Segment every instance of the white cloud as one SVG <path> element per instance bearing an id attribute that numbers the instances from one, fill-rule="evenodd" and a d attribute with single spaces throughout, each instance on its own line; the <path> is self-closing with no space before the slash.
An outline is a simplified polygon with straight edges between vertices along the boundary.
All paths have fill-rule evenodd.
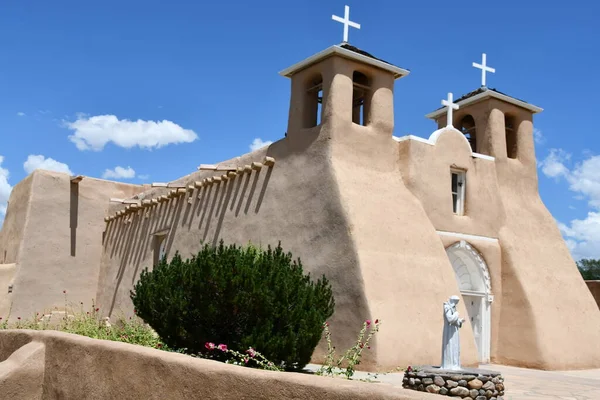
<path id="1" fill-rule="evenodd" d="M 254 151 L 266 146 L 267 146 L 273 143 L 272 141 L 264 141 L 260 138 L 255 138 L 249 147 L 251 151 Z"/>
<path id="2" fill-rule="evenodd" d="M 22 117 L 27 115 L 23 112 L 17 112 L 17 116 Z"/>
<path id="3" fill-rule="evenodd" d="M 563 178 L 569 185 L 569 189 L 577 194 L 576 198 L 587 199 L 590 210 L 584 219 L 576 219 L 567 224 L 559 223 L 559 228 L 564 237 L 576 261 L 582 258 L 600 258 L 600 172 L 600 155 L 590 155 L 584 160 L 575 164 L 571 169 L 567 166 L 572 156 L 560 149 L 551 149 L 550 153 L 540 166 L 544 174 L 549 177 L 558 179 Z"/>
<path id="4" fill-rule="evenodd" d="M 8 169 L 2 168 L 2 164 L 4 160 L 4 156 L 0 156 L 0 227 L 6 211 L 7 205 L 12 188 L 10 184 L 8 183 L 9 173 Z"/>
<path id="5" fill-rule="evenodd" d="M 59 162 L 51 158 L 46 158 L 42 155 L 29 155 L 27 159 L 23 165 L 24 169 L 28 174 L 32 173 L 35 169 L 40 169 L 58 172 L 65 173 L 72 175 L 74 174 L 70 169 L 67 164 Z"/>
<path id="6" fill-rule="evenodd" d="M 540 145 L 545 143 L 546 140 L 541 130 L 534 128 L 533 133 L 535 143 L 540 144 Z"/>
<path id="7" fill-rule="evenodd" d="M 65 121 L 64 125 L 75 133 L 69 137 L 79 150 L 89 150 L 100 151 L 111 141 L 117 146 L 125 148 L 131 148 L 137 146 L 148 149 L 159 148 L 170 144 L 187 143 L 195 141 L 198 137 L 194 130 L 185 129 L 173 122 L 167 120 L 159 121 L 148 121 L 142 120 L 132 121 L 124 119 L 120 121 L 115 115 L 102 115 L 89 117 L 80 114 L 74 122 Z"/>
<path id="8" fill-rule="evenodd" d="M 113 170 L 107 169 L 103 172 L 102 178 L 107 179 L 130 179 L 135 178 L 136 175 L 135 170 L 130 167 L 124 168 L 120 166 L 116 166 Z"/>
<path id="9" fill-rule="evenodd" d="M 569 161 L 572 156 L 561 149 L 551 149 L 549 154 L 540 164 L 542 171 L 547 177 L 554 178 L 566 177 L 569 173 L 569 169 L 565 166 L 565 162 Z"/>

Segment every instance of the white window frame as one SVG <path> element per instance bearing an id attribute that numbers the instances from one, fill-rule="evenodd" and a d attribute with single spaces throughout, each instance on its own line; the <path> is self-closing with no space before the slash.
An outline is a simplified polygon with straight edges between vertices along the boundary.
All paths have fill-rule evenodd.
<path id="1" fill-rule="evenodd" d="M 465 204 L 466 184 L 466 171 L 457 169 L 451 169 L 451 185 L 452 207 L 453 213 L 460 216 L 464 215 Z M 457 185 L 456 192 L 452 184 L 453 177 L 455 174 L 457 177 Z M 454 196 L 456 194 L 456 201 L 455 203 Z"/>

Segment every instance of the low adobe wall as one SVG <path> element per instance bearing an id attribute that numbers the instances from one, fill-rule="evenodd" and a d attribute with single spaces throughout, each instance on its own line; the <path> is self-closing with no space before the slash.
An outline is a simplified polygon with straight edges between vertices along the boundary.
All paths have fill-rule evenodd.
<path id="1" fill-rule="evenodd" d="M 100 340 L 54 331 L 6 330 L 0 332 L 0 392 L 3 398 L 16 400 L 57 399 L 236 399 L 314 399 L 318 398 L 337 399 L 434 399 L 434 395 L 411 391 L 381 383 L 366 383 L 294 373 L 288 373 L 256 370 L 154 349 L 122 343 Z"/>
<path id="2" fill-rule="evenodd" d="M 587 280 L 589 281 L 585 281 L 596 302 L 600 309 L 600 280 Z"/>

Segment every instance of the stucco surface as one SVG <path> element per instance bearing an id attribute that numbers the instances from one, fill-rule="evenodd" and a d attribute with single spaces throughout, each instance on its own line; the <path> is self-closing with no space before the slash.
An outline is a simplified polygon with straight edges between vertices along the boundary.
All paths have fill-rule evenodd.
<path id="1" fill-rule="evenodd" d="M 15 185 L 11 193 L 2 229 L 0 229 L 0 259 L 3 264 L 9 264 L 16 263 L 20 252 L 24 237 L 24 232 L 27 225 L 27 216 L 30 205 L 29 200 L 32 188 L 33 176 L 30 175 Z"/>
<path id="2" fill-rule="evenodd" d="M 492 99 L 462 108 L 455 114 L 454 123 L 457 127 L 464 115 L 472 115 L 475 119 L 478 151 L 494 158 L 497 191 L 492 191 L 497 206 L 488 210 L 491 214 L 497 211 L 493 228 L 487 236 L 500 239 L 502 265 L 501 269 L 502 291 L 492 309 L 492 318 L 500 317 L 495 328 L 496 346 L 492 348 L 494 362 L 498 363 L 544 369 L 575 369 L 596 368 L 600 366 L 600 315 L 591 295 L 580 275 L 554 220 L 539 196 L 533 133 L 532 115 L 516 106 Z M 505 116 L 513 118 L 517 141 L 517 158 L 508 158 L 505 134 Z M 490 202 L 489 198 L 467 198 L 467 202 Z M 438 125 L 445 126 L 445 118 L 439 118 Z M 468 190 L 472 190 L 471 177 L 468 175 Z"/>
<path id="3" fill-rule="evenodd" d="M 54 307 L 64 308 L 65 302 L 63 290 L 68 290 L 68 301 L 78 305 L 82 301 L 89 307 L 96 293 L 102 248 L 102 232 L 104 228 L 104 217 L 108 208 L 110 197 L 130 197 L 142 190 L 142 186 L 86 178 L 76 185 L 71 183 L 69 175 L 41 170 L 37 170 L 16 186 L 11 195 L 5 222 L 3 226 L 0 247 L 9 250 L 10 256 L 6 258 L 16 264 L 13 272 L 13 293 L 8 295 L 6 286 L 1 287 L 1 296 L 3 307 L 8 298 L 12 306 L 10 312 L 11 320 L 19 316 L 24 318 Z"/>
<path id="4" fill-rule="evenodd" d="M 104 341 L 54 331 L 1 331 L 0 336 L 0 392 L 5 398 L 29 400 L 44 399 L 190 399 L 313 399 L 318 398 L 341 399 L 434 399 L 435 395 L 412 392 L 381 383 L 367 383 L 295 373 L 287 373 L 256 370 L 123 343 Z"/>

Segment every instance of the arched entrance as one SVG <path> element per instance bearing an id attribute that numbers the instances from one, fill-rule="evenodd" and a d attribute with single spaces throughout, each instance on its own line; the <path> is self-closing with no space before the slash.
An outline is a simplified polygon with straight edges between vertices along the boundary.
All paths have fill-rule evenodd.
<path id="1" fill-rule="evenodd" d="M 446 251 L 454 270 L 459 286 L 463 300 L 467 309 L 469 319 L 471 323 L 479 355 L 479 361 L 486 364 L 490 360 L 491 326 L 491 304 L 493 297 L 491 291 L 491 286 L 490 277 L 487 265 L 482 257 L 477 250 L 465 241 L 460 241 L 448 247 Z"/>

